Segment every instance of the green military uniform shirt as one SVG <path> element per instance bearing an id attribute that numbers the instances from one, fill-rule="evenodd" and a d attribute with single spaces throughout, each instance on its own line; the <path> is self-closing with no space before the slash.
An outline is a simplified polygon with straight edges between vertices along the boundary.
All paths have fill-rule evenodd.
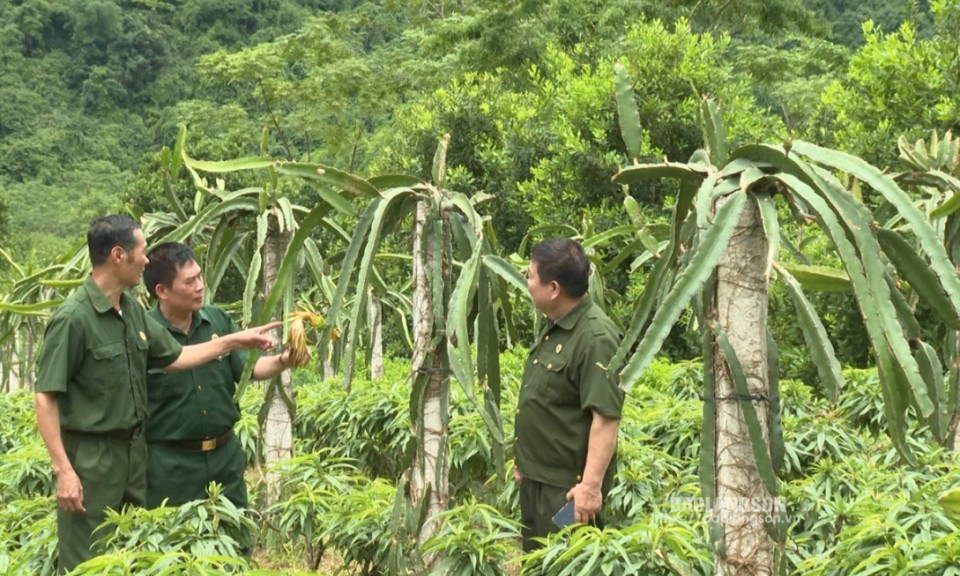
<path id="1" fill-rule="evenodd" d="M 157 370 L 151 370 L 148 377 L 148 394 L 150 415 L 146 431 L 148 441 L 171 440 L 196 440 L 218 436 L 230 429 L 240 418 L 239 408 L 233 397 L 236 389 L 236 382 L 240 380 L 246 359 L 246 352 L 237 350 L 189 371 L 167 374 Z M 161 314 L 156 305 L 148 313 L 182 345 L 201 344 L 238 330 L 233 320 L 222 310 L 214 306 L 204 306 L 194 314 L 188 335 L 171 325 Z"/>
<path id="2" fill-rule="evenodd" d="M 44 344 L 38 362 L 37 392 L 57 392 L 61 428 L 68 430 L 96 433 L 130 428 L 144 421 L 148 415 L 147 406 L 146 376 L 148 368 L 162 368 L 174 362 L 180 355 L 182 348 L 130 295 L 122 294 L 120 300 L 122 314 L 118 312 L 89 275 L 83 285 L 70 295 L 51 317 L 45 329 Z"/>
<path id="3" fill-rule="evenodd" d="M 556 323 L 549 322 L 532 347 L 524 369 L 515 422 L 515 457 L 518 468 L 525 478 L 562 488 L 570 488 L 579 482 L 586 462 L 590 429 L 594 411 L 610 418 L 620 419 L 624 398 L 618 377 L 605 370 L 619 343 L 619 331 L 589 297 L 585 298 Z M 607 470 L 603 486 L 608 486 L 616 466 L 615 456 Z"/>

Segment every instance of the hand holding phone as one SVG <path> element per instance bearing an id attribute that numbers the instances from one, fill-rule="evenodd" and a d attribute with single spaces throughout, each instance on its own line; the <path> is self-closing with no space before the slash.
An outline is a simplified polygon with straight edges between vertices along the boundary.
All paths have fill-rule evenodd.
<path id="1" fill-rule="evenodd" d="M 565 503 L 565 504 L 552 518 L 553 523 L 559 528 L 563 528 L 574 523 L 575 501 L 572 499 Z"/>

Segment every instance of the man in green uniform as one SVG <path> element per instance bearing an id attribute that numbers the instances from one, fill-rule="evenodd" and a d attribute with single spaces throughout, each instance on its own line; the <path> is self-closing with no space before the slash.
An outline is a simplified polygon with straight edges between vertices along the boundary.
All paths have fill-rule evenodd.
<path id="1" fill-rule="evenodd" d="M 223 485 L 223 494 L 238 507 L 246 508 L 248 503 L 244 478 L 245 454 L 232 429 L 241 416 L 234 395 L 246 361 L 246 353 L 238 350 L 190 371 L 167 374 L 160 370 L 150 370 L 148 376 L 148 396 L 149 418 L 145 429 L 149 447 L 147 473 L 147 505 L 155 508 L 165 500 L 170 506 L 205 498 L 207 485 L 213 480 Z M 148 253 L 149 261 L 144 270 L 144 283 L 157 304 L 148 312 L 182 345 L 200 344 L 237 332 L 237 326 L 221 308 L 204 304 L 204 286 L 200 268 L 190 247 L 180 243 L 165 243 L 155 247 Z M 291 366 L 288 352 L 257 359 L 252 376 L 257 381 L 270 379 Z"/>
<path id="2" fill-rule="evenodd" d="M 35 399 L 37 426 L 46 445 L 57 480 L 59 555 L 58 572 L 64 573 L 97 554 L 92 548 L 95 528 L 105 519 L 105 508 L 119 509 L 126 504 L 141 505 L 145 503 L 147 449 L 142 427 L 147 415 L 146 377 L 149 366 L 171 370 L 188 370 L 239 348 L 273 348 L 273 339 L 267 334 L 277 323 L 242 331 L 206 344 L 183 347 L 123 290 L 137 285 L 146 262 L 146 241 L 138 223 L 128 217 L 116 215 L 97 218 L 86 234 L 92 269 L 84 284 L 65 300 L 48 322 L 40 357 Z"/>
<path id="3" fill-rule="evenodd" d="M 533 246 L 528 272 L 528 288 L 535 307 L 547 316 L 547 323 L 532 347 L 523 374 L 515 423 L 515 478 L 519 482 L 523 548 L 530 552 L 540 545 L 532 539 L 559 530 L 552 518 L 571 499 L 574 503 L 574 522 L 602 525 L 601 509 L 616 467 L 615 458 L 618 428 L 624 397 L 617 375 L 605 370 L 619 343 L 619 332 L 599 307 L 594 304 L 587 293 L 590 263 L 581 245 L 569 239 L 550 239 Z"/>

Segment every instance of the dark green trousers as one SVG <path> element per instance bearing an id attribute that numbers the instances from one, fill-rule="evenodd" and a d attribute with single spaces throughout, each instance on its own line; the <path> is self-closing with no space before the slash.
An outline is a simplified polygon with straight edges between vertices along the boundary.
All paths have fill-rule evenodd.
<path id="1" fill-rule="evenodd" d="M 144 506 L 146 493 L 146 463 L 147 453 L 146 442 L 142 435 L 133 440 L 122 440 L 78 434 L 62 431 L 62 439 L 67 456 L 79 478 L 83 489 L 83 503 L 86 513 L 65 512 L 58 507 L 57 518 L 59 553 L 58 573 L 63 574 L 71 570 L 84 561 L 100 553 L 94 546 L 96 528 L 104 521 L 106 508 L 119 510 L 126 504 Z"/>
<path id="2" fill-rule="evenodd" d="M 181 449 L 160 444 L 150 444 L 147 469 L 147 505 L 152 508 L 158 507 L 166 498 L 169 506 L 178 506 L 188 502 L 207 498 L 206 488 L 212 480 L 223 486 L 222 494 L 236 506 L 242 508 L 248 508 L 247 491 L 244 478 L 245 455 L 235 434 L 225 445 L 208 452 Z"/>
<path id="3" fill-rule="evenodd" d="M 572 486 L 568 488 L 561 488 L 533 480 L 525 477 L 520 483 L 519 494 L 519 501 L 521 513 L 521 531 L 523 552 L 530 552 L 542 547 L 542 543 L 533 539 L 545 537 L 560 530 L 553 522 L 553 517 L 567 502 L 566 495 Z M 593 525 L 601 529 L 604 525 L 601 512 L 596 515 Z"/>

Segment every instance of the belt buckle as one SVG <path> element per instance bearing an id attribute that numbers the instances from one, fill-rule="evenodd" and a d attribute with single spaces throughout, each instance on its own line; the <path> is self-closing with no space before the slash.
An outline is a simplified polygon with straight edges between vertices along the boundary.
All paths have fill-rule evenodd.
<path id="1" fill-rule="evenodd" d="M 201 440 L 201 451 L 211 451 L 217 448 L 217 439 L 212 439 Z"/>

